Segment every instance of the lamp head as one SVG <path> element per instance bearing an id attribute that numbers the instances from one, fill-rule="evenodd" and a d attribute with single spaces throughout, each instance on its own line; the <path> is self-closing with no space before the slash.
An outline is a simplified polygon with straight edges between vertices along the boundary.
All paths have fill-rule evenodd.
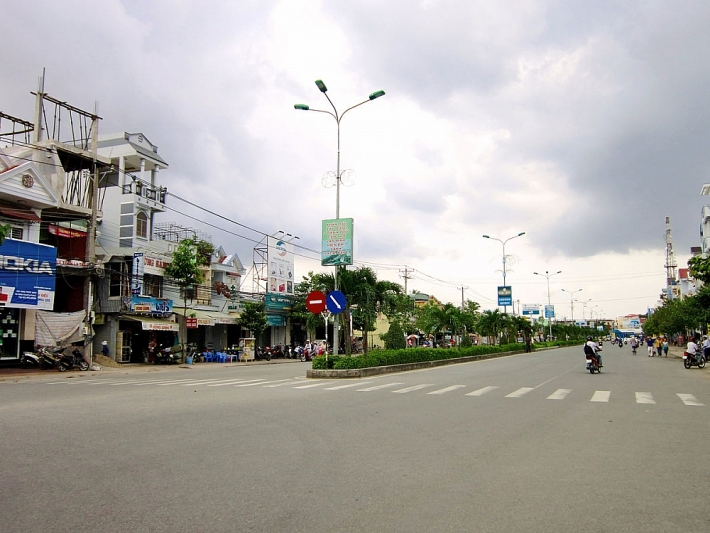
<path id="1" fill-rule="evenodd" d="M 484 235 L 481 237 L 485 238 L 490 239 L 490 236 L 488 235 Z"/>
<path id="2" fill-rule="evenodd" d="M 522 232 L 517 235 L 517 236 L 521 236 L 525 235 L 525 232 Z"/>
<path id="3" fill-rule="evenodd" d="M 304 104 L 295 104 L 294 107 L 295 109 L 300 110 L 308 110 L 310 109 L 308 105 Z"/>
<path id="4" fill-rule="evenodd" d="M 319 90 L 324 93 L 327 92 L 327 88 L 325 84 L 324 84 L 322 80 L 316 80 L 315 83 Z"/>
<path id="5" fill-rule="evenodd" d="M 380 97 L 385 95 L 385 93 L 383 90 L 379 90 L 379 91 L 374 92 L 369 95 L 369 99 L 372 100 L 373 100 Z"/>

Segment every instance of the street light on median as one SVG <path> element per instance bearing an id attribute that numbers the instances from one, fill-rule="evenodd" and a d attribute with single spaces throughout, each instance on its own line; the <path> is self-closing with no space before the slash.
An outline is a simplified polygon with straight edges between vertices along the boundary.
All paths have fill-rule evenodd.
<path id="1" fill-rule="evenodd" d="M 482 237 L 487 239 L 496 240 L 502 244 L 503 252 L 502 262 L 503 264 L 503 286 L 506 286 L 506 274 L 507 272 L 506 267 L 506 263 L 505 244 L 509 241 L 515 238 L 525 235 L 525 232 L 521 232 L 518 234 L 503 240 L 487 235 L 483 235 Z M 507 305 L 505 305 L 504 310 L 507 314 Z"/>
<path id="2" fill-rule="evenodd" d="M 582 291 L 581 287 L 580 289 L 574 291 L 570 291 L 565 289 L 560 289 L 564 292 L 566 292 L 571 295 L 570 296 L 571 300 L 571 318 L 573 325 L 574 323 L 574 294 L 578 292 Z"/>
<path id="3" fill-rule="evenodd" d="M 326 110 L 313 109 L 306 104 L 294 104 L 295 110 L 311 111 L 328 114 L 335 119 L 337 126 L 337 146 L 336 183 L 336 219 L 340 219 L 340 187 L 342 179 L 340 168 L 340 124 L 345 114 L 351 110 L 385 95 L 385 92 L 381 90 L 371 93 L 367 99 L 346 109 L 340 114 L 327 94 L 327 88 L 322 80 L 316 80 L 315 83 L 317 87 L 325 96 L 333 109 L 333 112 Z M 337 319 L 334 321 L 333 344 L 333 354 L 338 355 L 339 335 Z M 338 291 L 338 267 L 336 264 L 334 275 L 334 289 Z"/>
<path id="4" fill-rule="evenodd" d="M 547 281 L 548 308 L 551 307 L 551 303 L 550 286 L 549 278 L 553 276 L 561 273 L 563 271 L 558 271 L 554 273 L 550 273 L 546 270 L 544 275 L 537 272 L 533 272 L 533 274 L 546 277 Z M 552 316 L 550 318 L 549 331 L 550 337 L 552 336 L 551 321 Z"/>

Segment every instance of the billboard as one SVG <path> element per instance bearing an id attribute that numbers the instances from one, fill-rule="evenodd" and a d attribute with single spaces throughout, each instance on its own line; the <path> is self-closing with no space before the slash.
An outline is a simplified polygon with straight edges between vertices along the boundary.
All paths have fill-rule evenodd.
<path id="1" fill-rule="evenodd" d="M 512 290 L 511 286 L 498 286 L 498 306 L 505 306 L 512 305 Z"/>
<path id="2" fill-rule="evenodd" d="M 549 304 L 551 305 L 545 305 L 545 311 L 544 309 L 545 314 L 545 318 L 555 318 L 555 314 L 554 305 Z"/>
<path id="3" fill-rule="evenodd" d="M 353 265 L 353 218 L 322 220 L 322 233 L 321 266 Z"/>
<path id="4" fill-rule="evenodd" d="M 285 295 L 294 295 L 294 263 L 293 246 L 286 241 L 269 236 L 267 240 L 268 284 L 267 282 L 267 292 Z"/>
<path id="5" fill-rule="evenodd" d="M 56 270 L 56 247 L 7 238 L 0 247 L 0 307 L 15 308 L 53 310 L 55 292 Z"/>
<path id="6" fill-rule="evenodd" d="M 540 316 L 540 308 L 539 304 L 522 304 L 522 314 L 525 316 Z"/>

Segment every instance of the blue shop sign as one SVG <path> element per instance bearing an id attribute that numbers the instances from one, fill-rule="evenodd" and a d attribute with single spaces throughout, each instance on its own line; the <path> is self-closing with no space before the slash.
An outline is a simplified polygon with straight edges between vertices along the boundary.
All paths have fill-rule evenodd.
<path id="1" fill-rule="evenodd" d="M 136 313 L 144 313 L 153 315 L 164 316 L 171 314 L 173 311 L 173 301 L 169 299 L 163 299 L 145 296 L 132 295 L 131 297 L 130 310 Z"/>
<path id="2" fill-rule="evenodd" d="M 0 306 L 10 308 L 40 309 L 53 310 L 55 293 L 56 269 L 56 247 L 7 238 L 0 247 Z"/>

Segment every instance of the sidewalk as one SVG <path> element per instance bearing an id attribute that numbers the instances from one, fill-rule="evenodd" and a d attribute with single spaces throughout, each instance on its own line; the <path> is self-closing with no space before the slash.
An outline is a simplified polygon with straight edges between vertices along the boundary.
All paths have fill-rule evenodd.
<path id="1" fill-rule="evenodd" d="M 69 376 L 90 376 L 96 374 L 137 374 L 158 373 L 178 369 L 197 371 L 209 369 L 267 365 L 274 364 L 301 363 L 298 359 L 279 359 L 268 361 L 257 361 L 222 363 L 199 363 L 191 365 L 182 364 L 164 365 L 132 363 L 122 364 L 118 367 L 108 366 L 101 366 L 100 370 L 83 372 L 76 370 L 61 373 L 55 369 L 27 369 L 17 366 L 0 366 L 0 384 L 4 381 L 16 381 L 44 377 L 50 377 L 54 375 Z M 303 364 L 304 369 L 311 365 Z"/>

